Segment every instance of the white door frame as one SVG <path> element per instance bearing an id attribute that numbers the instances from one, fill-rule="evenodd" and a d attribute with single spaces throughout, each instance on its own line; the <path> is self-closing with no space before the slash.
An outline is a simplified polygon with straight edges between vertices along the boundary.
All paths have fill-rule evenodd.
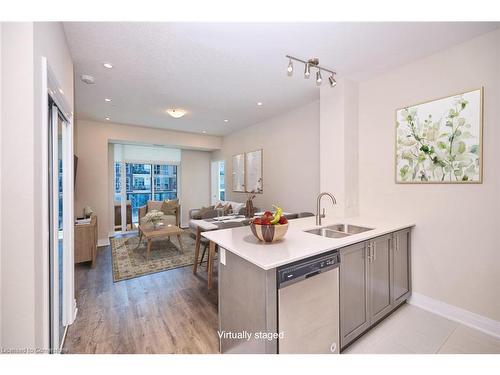
<path id="1" fill-rule="evenodd" d="M 42 153 L 41 157 L 42 181 L 41 194 L 40 198 L 42 203 L 42 255 L 42 277 L 43 281 L 42 288 L 42 316 L 43 320 L 42 335 L 43 343 L 46 348 L 52 347 L 50 340 L 50 281 L 49 260 L 50 254 L 49 237 L 50 231 L 49 210 L 49 160 L 54 156 L 49 147 L 49 133 L 50 127 L 49 120 L 49 95 L 65 118 L 66 124 L 63 128 L 63 135 L 66 146 L 63 151 L 64 163 L 70 168 L 63 182 L 63 209 L 65 213 L 64 236 L 68 241 L 68 247 L 63 262 L 63 279 L 65 284 L 63 300 L 72 302 L 66 303 L 63 313 L 63 324 L 68 325 L 72 324 L 75 318 L 77 310 L 74 295 L 74 251 L 73 247 L 74 229 L 74 176 L 73 153 L 73 116 L 72 107 L 60 89 L 60 85 L 48 62 L 46 57 L 42 57 L 40 64 L 42 82 L 41 83 L 41 129 Z"/>

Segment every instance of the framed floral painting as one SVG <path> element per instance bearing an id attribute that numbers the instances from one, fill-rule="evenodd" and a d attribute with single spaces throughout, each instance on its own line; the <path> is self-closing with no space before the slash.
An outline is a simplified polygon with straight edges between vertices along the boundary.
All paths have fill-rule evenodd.
<path id="1" fill-rule="evenodd" d="M 482 136 L 483 88 L 471 91 L 423 103 L 396 110 L 396 183 L 482 183 Z"/>

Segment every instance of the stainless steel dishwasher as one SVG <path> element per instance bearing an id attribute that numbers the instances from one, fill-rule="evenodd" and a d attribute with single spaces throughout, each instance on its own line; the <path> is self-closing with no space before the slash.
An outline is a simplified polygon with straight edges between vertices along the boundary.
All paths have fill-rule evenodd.
<path id="1" fill-rule="evenodd" d="M 337 251 L 329 254 L 310 258 L 277 269 L 278 298 L 278 332 L 283 335 L 278 342 L 278 351 L 283 354 L 290 353 L 339 353 L 340 346 L 339 331 L 339 269 L 340 259 Z"/>

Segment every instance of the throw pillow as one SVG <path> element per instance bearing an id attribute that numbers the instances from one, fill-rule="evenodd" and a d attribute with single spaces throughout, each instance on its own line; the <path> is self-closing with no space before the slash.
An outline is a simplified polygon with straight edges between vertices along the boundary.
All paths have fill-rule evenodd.
<path id="1" fill-rule="evenodd" d="M 209 212 L 214 210 L 214 206 L 210 206 L 208 207 L 202 207 L 199 209 L 194 211 L 191 218 L 195 220 L 199 220 L 203 218 L 202 215 L 204 215 Z"/>
<path id="2" fill-rule="evenodd" d="M 220 203 L 214 208 L 219 209 L 223 209 L 223 215 L 229 215 L 232 211 L 232 207 L 230 203 L 227 203 L 225 204 Z"/>
<path id="3" fill-rule="evenodd" d="M 161 211 L 163 202 L 161 201 L 156 201 L 148 200 L 147 205 L 147 212 L 151 212 L 152 210 L 156 210 Z"/>
<path id="4" fill-rule="evenodd" d="M 245 206 L 245 203 L 243 203 L 231 202 L 232 210 L 235 215 L 237 215 L 239 214 L 241 209 Z"/>
<path id="5" fill-rule="evenodd" d="M 166 215 L 175 215 L 178 207 L 178 199 L 173 199 L 175 200 L 164 200 L 161 207 L 161 211 Z"/>

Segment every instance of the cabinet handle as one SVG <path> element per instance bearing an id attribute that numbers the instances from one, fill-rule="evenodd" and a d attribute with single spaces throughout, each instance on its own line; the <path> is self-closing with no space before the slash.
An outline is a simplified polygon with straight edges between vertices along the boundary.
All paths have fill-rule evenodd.
<path id="1" fill-rule="evenodd" d="M 370 263 L 371 261 L 371 243 L 368 243 L 367 246 L 367 258 Z"/>
<path id="2" fill-rule="evenodd" d="M 396 251 L 399 251 L 399 238 L 396 234 L 396 242 L 395 240 Z"/>
<path id="3" fill-rule="evenodd" d="M 376 244 L 374 241 L 373 246 L 373 260 L 376 260 Z"/>

